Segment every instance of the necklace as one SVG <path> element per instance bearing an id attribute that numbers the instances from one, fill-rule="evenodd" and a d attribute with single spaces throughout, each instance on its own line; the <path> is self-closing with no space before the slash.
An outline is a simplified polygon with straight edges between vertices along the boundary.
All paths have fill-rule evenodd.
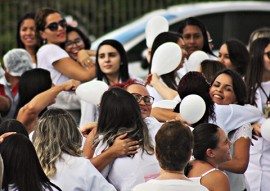
<path id="1" fill-rule="evenodd" d="M 265 95 L 267 99 L 266 102 L 266 106 L 264 110 L 265 117 L 268 118 L 270 117 L 270 92 L 268 96 L 267 94 L 264 89 L 263 89 L 261 85 L 259 85 L 259 87 L 262 91 L 264 95 Z"/>

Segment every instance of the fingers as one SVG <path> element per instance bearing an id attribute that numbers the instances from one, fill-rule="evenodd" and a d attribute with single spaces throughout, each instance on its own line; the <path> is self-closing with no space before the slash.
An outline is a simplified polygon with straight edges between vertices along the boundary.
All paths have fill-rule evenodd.
<path id="1" fill-rule="evenodd" d="M 121 135 L 116 138 L 116 140 L 120 140 L 124 139 L 127 135 L 129 133 L 125 133 Z"/>
<path id="2" fill-rule="evenodd" d="M 6 132 L 8 133 L 4 133 L 4 134 L 0 136 L 0 143 L 2 143 L 6 137 L 7 137 L 13 134 L 16 134 L 16 132 Z"/>

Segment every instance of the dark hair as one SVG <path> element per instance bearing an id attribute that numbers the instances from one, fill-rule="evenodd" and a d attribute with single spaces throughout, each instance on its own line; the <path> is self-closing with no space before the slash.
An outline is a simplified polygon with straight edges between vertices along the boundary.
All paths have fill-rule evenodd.
<path id="1" fill-rule="evenodd" d="M 70 32 L 74 32 L 78 33 L 78 34 L 82 40 L 84 44 L 85 48 L 86 49 L 90 49 L 91 45 L 91 41 L 90 40 L 87 36 L 87 35 L 83 33 L 81 29 L 78 27 L 73 27 L 69 25 L 67 25 L 66 32 L 67 36 Z M 64 44 L 63 44 L 61 46 L 64 50 Z"/>
<path id="2" fill-rule="evenodd" d="M 201 71 L 204 75 L 206 79 L 209 83 L 212 82 L 213 79 L 217 72 L 218 72 L 226 68 L 223 64 L 223 63 L 220 62 L 216 60 L 205 60 L 201 62 Z"/>
<path id="3" fill-rule="evenodd" d="M 33 19 L 31 20 L 35 21 L 35 13 L 33 12 L 29 12 L 31 13 L 26 13 L 26 14 L 22 16 L 22 18 L 18 21 L 16 35 L 17 47 L 20 48 L 26 49 L 25 48 L 25 46 L 22 41 L 20 35 L 20 29 L 23 22 L 28 19 Z M 39 47 L 37 45 L 36 50 L 37 51 Z"/>
<path id="4" fill-rule="evenodd" d="M 245 45 L 240 41 L 235 39 L 230 39 L 232 40 L 227 40 L 225 43 L 227 46 L 228 51 L 230 60 L 232 64 L 236 71 L 237 72 L 242 76 L 244 76 L 246 72 L 247 67 L 249 63 L 249 54 L 247 49 Z"/>
<path id="5" fill-rule="evenodd" d="M 183 125 L 180 121 L 170 121 L 172 122 L 167 122 L 163 124 L 157 133 L 155 137 L 156 145 L 156 152 L 157 158 L 162 169 L 172 171 L 179 171 L 183 170 L 187 163 L 190 159 L 193 146 L 193 136 L 191 131 L 188 126 Z"/>
<path id="6" fill-rule="evenodd" d="M 158 48 L 158 47 L 167 42 L 171 42 L 178 43 L 179 40 L 182 39 L 182 36 L 179 34 L 175 32 L 161 32 L 154 40 L 153 45 L 151 49 L 151 56 L 149 68 L 149 73 L 151 73 L 151 70 L 152 62 L 154 54 Z M 171 72 L 166 74 L 164 74 L 160 76 L 161 78 L 168 87 L 175 90 L 177 89 L 177 84 L 175 80 L 175 78 L 174 71 Z"/>
<path id="7" fill-rule="evenodd" d="M 181 22 L 180 23 L 178 31 L 182 36 L 183 34 L 184 28 L 189 25 L 197 26 L 201 31 L 203 36 L 203 46 L 202 51 L 203 51 L 211 55 L 215 56 L 211 49 L 210 49 L 208 41 L 207 30 L 204 24 L 198 19 L 193 17 L 188 17 L 190 18 L 187 18 Z"/>
<path id="8" fill-rule="evenodd" d="M 193 72 L 189 72 L 182 77 L 178 86 L 178 93 L 182 101 L 187 95 L 194 94 L 201 96 L 205 102 L 206 106 L 206 110 L 202 118 L 196 123 L 191 126 L 195 126 L 201 123 L 205 123 L 209 121 L 210 118 L 213 121 L 215 121 L 215 117 L 214 104 L 209 94 L 210 85 L 206 80 L 203 74 L 199 72 L 191 71 Z M 177 106 L 175 110 L 177 112 L 179 112 L 179 107 Z"/>
<path id="9" fill-rule="evenodd" d="M 126 52 L 122 44 L 116 40 L 112 39 L 108 39 L 110 40 L 105 40 L 99 44 L 97 51 L 96 62 L 97 79 L 103 81 L 101 80 L 105 80 L 106 83 L 109 84 L 109 81 L 107 77 L 101 70 L 99 64 L 99 51 L 101 46 L 105 45 L 109 45 L 116 49 L 120 55 L 121 61 L 119 71 L 119 78 L 122 82 L 126 81 L 130 78 L 128 70 L 128 61 Z"/>
<path id="10" fill-rule="evenodd" d="M 248 90 L 247 89 L 248 99 L 248 103 L 253 104 L 251 105 L 256 105 L 255 100 L 255 96 L 257 88 L 259 87 L 262 81 L 263 74 L 264 68 L 264 50 L 270 43 L 270 38 L 258 38 L 251 44 L 250 51 L 250 62 L 246 73 L 245 80 Z"/>
<path id="11" fill-rule="evenodd" d="M 18 87 L 19 97 L 19 101 L 17 107 L 17 112 L 15 113 L 18 113 L 19 109 L 29 102 L 30 101 L 38 94 L 51 88 L 52 82 L 50 75 L 50 72 L 44 69 L 38 68 L 27 71 L 25 72 L 24 72 L 20 79 Z M 38 115 L 41 116 L 44 111 L 43 111 Z"/>
<path id="12" fill-rule="evenodd" d="M 206 159 L 206 152 L 208 148 L 215 149 L 217 146 L 219 142 L 218 130 L 219 128 L 217 125 L 209 123 L 202 123 L 195 127 L 193 131 L 194 141 L 193 154 L 195 159 L 205 161 Z"/>
<path id="13" fill-rule="evenodd" d="M 28 133 L 25 126 L 19 121 L 15 119 L 7 119 L 7 120 L 0 124 L 0 135 L 1 135 L 8 132 L 15 132 L 25 135 L 28 139 Z"/>
<path id="14" fill-rule="evenodd" d="M 107 142 L 107 146 L 112 146 L 114 139 L 119 135 L 128 132 L 127 137 L 138 141 L 142 141 L 141 146 L 142 150 L 147 152 L 149 154 L 153 154 L 153 147 L 150 142 L 148 129 L 146 125 L 141 117 L 141 112 L 138 104 L 134 97 L 129 93 L 123 89 L 116 87 L 111 88 L 103 94 L 100 104 L 100 113 L 98 121 L 96 138 L 95 139 L 95 147 L 100 142 Z M 99 135 L 103 135 L 101 139 Z M 125 115 L 125 117 L 122 116 Z"/>
<path id="15" fill-rule="evenodd" d="M 47 189 L 53 191 L 52 186 L 58 190 L 62 190 L 56 186 L 52 183 L 49 180 L 43 171 L 41 167 L 34 148 L 30 140 L 23 135 L 19 134 L 15 134 L 9 136 L 5 138 L 3 143 L 1 143 L 0 147 L 0 151 L 3 159 L 4 165 L 4 172 L 3 187 L 5 190 L 9 190 L 9 186 L 12 185 L 18 190 L 23 191 L 35 190 L 35 191 Z"/>
<path id="16" fill-rule="evenodd" d="M 212 86 L 217 77 L 222 74 L 226 74 L 230 76 L 232 78 L 233 88 L 236 98 L 238 106 L 239 105 L 243 105 L 247 103 L 247 96 L 246 85 L 241 76 L 237 73 L 229 69 L 224 69 L 216 74 L 216 75 L 213 79 L 211 83 L 211 87 Z"/>
<path id="17" fill-rule="evenodd" d="M 259 28 L 253 31 L 250 36 L 248 44 L 249 49 L 251 45 L 257 38 L 269 38 L 270 36 L 270 27 L 263 27 Z"/>
<path id="18" fill-rule="evenodd" d="M 38 38 L 39 39 L 41 44 L 43 43 L 42 40 L 43 40 L 40 35 L 40 31 L 44 31 L 45 29 L 46 23 L 46 19 L 49 15 L 55 13 L 59 13 L 60 15 L 60 12 L 55 9 L 46 7 L 45 7 L 43 8 L 42 8 L 37 12 L 35 17 L 36 29 L 36 34 Z"/>

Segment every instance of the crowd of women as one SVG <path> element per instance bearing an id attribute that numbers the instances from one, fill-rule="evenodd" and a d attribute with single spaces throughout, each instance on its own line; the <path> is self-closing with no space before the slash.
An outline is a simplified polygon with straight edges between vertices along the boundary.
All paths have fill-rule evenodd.
<path id="1" fill-rule="evenodd" d="M 217 57 L 212 51 L 212 39 L 204 24 L 195 18 L 188 18 L 182 21 L 178 31 L 161 32 L 154 40 L 152 47 L 148 49 L 149 74 L 145 80 L 135 76 L 129 71 L 127 54 L 122 44 L 116 40 L 108 39 L 100 43 L 96 51 L 91 49 L 91 42 L 80 28 L 70 26 L 60 12 L 52 8 L 43 8 L 34 13 L 28 13 L 18 22 L 17 35 L 17 47 L 7 52 L 4 56 L 0 82 L 0 110 L 1 114 L 0 137 L 0 181 L 3 190 L 60 190 L 71 191 L 80 190 L 159 191 L 163 190 L 174 191 L 188 190 L 193 191 L 264 191 L 268 190 L 270 175 L 270 142 L 261 136 L 261 127 L 270 115 L 270 28 L 261 28 L 251 33 L 248 47 L 236 39 L 229 39 L 221 46 Z M 180 48 L 182 55 L 181 61 L 173 71 L 159 76 L 155 73 L 151 73 L 152 62 L 157 49 L 166 42 L 176 43 Z M 181 115 L 179 106 L 184 98 L 192 94 L 199 95 L 205 101 L 206 109 L 200 120 L 190 125 Z M 103 95 L 98 105 L 81 100 L 74 92 L 80 84 L 96 79 L 105 83 L 110 87 Z M 192 53 L 198 50 L 203 51 L 209 55 L 209 59 L 202 61 L 196 71 L 187 71 L 188 59 Z M 163 100 L 172 100 L 178 103 L 175 108 L 152 107 L 152 104 Z"/>

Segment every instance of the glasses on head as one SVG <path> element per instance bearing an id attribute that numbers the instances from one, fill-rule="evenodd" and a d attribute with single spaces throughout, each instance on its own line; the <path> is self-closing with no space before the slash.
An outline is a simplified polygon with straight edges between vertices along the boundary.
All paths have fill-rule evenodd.
<path id="1" fill-rule="evenodd" d="M 138 103 L 142 100 L 143 100 L 146 105 L 151 105 L 153 103 L 154 99 L 154 97 L 150 96 L 143 96 L 139 94 L 134 93 L 132 94 Z"/>
<path id="2" fill-rule="evenodd" d="M 71 49 L 74 44 L 77 46 L 83 45 L 82 44 L 82 39 L 81 38 L 77 38 L 73 41 L 66 41 L 65 43 L 65 47 L 69 49 Z"/>
<path id="3" fill-rule="evenodd" d="M 270 58 L 270 51 L 268 52 L 263 53 L 266 54 L 269 60 Z"/>
<path id="4" fill-rule="evenodd" d="M 66 20 L 64 19 L 58 22 L 56 22 L 50 23 L 47 27 L 46 25 L 45 30 L 47 28 L 51 30 L 52 31 L 57 31 L 59 26 L 59 24 L 62 28 L 66 28 L 67 26 Z"/>

